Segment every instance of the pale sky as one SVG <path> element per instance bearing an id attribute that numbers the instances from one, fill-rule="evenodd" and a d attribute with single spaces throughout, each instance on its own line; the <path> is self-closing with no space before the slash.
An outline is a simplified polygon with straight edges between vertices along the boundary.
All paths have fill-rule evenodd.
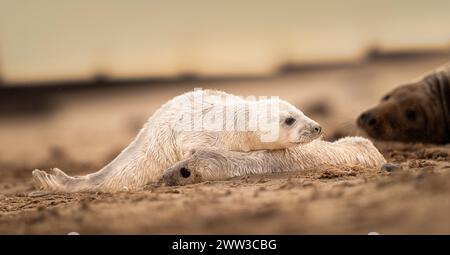
<path id="1" fill-rule="evenodd" d="M 268 72 L 285 60 L 300 61 L 347 58 L 356 57 L 368 46 L 375 44 L 388 48 L 450 45 L 450 0 L 317 0 L 313 1 L 241 0 L 214 1 L 210 0 L 152 0 L 0 0 L 0 73 L 5 80 L 15 81 L 72 78 L 86 78 L 97 72 L 104 72 L 116 77 L 143 75 L 170 75 L 182 72 L 196 72 L 202 74 L 251 74 Z"/>

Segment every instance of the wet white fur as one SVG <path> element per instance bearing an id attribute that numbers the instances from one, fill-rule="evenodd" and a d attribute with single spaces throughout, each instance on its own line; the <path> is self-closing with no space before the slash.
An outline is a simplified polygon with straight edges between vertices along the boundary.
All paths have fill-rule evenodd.
<path id="1" fill-rule="evenodd" d="M 279 104 L 281 119 L 289 115 L 295 117 L 298 121 L 290 128 L 280 127 L 280 140 L 270 143 L 264 143 L 259 140 L 261 132 L 236 132 L 180 131 L 174 127 L 172 123 L 183 123 L 180 119 L 180 113 L 189 113 L 193 111 L 199 111 L 203 114 L 213 110 L 219 106 L 223 107 L 224 101 L 217 100 L 217 96 L 227 96 L 228 102 L 237 107 L 237 111 L 244 112 L 248 111 L 250 105 L 255 103 L 220 91 L 196 90 L 176 97 L 166 103 L 150 117 L 133 142 L 120 153 L 113 161 L 97 172 L 85 176 L 73 177 L 67 175 L 59 169 L 54 169 L 52 174 L 37 169 L 32 172 L 35 182 L 45 190 L 53 192 L 66 192 L 99 191 L 110 192 L 119 191 L 124 189 L 133 190 L 139 189 L 149 183 L 158 181 L 166 169 L 185 157 L 190 150 L 201 148 L 216 148 L 224 150 L 245 151 L 286 148 L 296 144 L 292 142 L 309 142 L 307 130 L 318 124 L 307 117 L 299 110 L 285 101 L 279 100 L 268 100 L 258 101 L 259 104 Z M 203 102 L 200 106 L 195 104 L 194 96 L 203 96 Z M 195 125 L 192 120 L 188 125 Z"/>
<path id="2" fill-rule="evenodd" d="M 314 168 L 326 165 L 341 166 L 360 166 L 368 168 L 378 168 L 386 162 L 384 158 L 370 140 L 360 137 L 346 137 L 334 142 L 329 142 L 321 140 L 315 140 L 307 144 L 283 150 L 271 151 L 258 151 L 246 153 L 229 151 L 225 151 L 218 149 L 214 149 L 198 150 L 190 156 L 176 164 L 166 172 L 163 179 L 168 183 L 177 184 L 186 184 L 196 182 L 196 181 L 183 180 L 180 174 L 176 173 L 182 167 L 189 169 L 193 173 L 190 175 L 202 181 L 209 180 L 221 180 L 233 177 L 246 175 L 290 171 L 295 171 Z"/>

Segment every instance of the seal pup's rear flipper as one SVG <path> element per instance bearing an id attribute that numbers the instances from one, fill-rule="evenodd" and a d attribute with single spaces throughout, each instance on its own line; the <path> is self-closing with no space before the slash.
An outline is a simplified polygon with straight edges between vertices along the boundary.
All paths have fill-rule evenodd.
<path id="1" fill-rule="evenodd" d="M 84 177 L 73 177 L 69 176 L 59 169 L 54 167 L 51 174 L 41 170 L 36 169 L 32 172 L 33 178 L 35 182 L 43 191 L 62 192 L 73 192 L 84 191 L 83 186 L 86 186 L 82 184 L 86 181 Z"/>

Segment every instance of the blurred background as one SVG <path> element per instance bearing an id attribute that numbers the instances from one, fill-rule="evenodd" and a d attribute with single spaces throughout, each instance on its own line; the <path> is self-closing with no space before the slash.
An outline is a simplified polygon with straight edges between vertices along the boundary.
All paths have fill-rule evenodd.
<path id="1" fill-rule="evenodd" d="M 342 128 L 349 129 L 358 113 L 377 102 L 379 98 L 391 88 L 415 78 L 449 60 L 450 34 L 450 0 L 350 0 L 284 1 L 266 0 L 230 1 L 94 0 L 50 0 L 30 1 L 0 0 L 0 163 L 33 166 L 45 162 L 56 152 L 63 152 L 74 159 L 91 162 L 101 162 L 128 144 L 151 113 L 168 99 L 194 88 L 215 88 L 240 95 L 279 96 L 290 101 L 324 125 L 326 138 L 333 139 Z"/>
<path id="2" fill-rule="evenodd" d="M 8 82 L 43 81 L 58 79 L 86 79 L 99 74 L 114 78 L 149 76 L 171 76 L 186 73 L 205 75 L 268 74 L 287 61 L 339 61 L 360 58 L 370 46 L 385 49 L 396 49 L 426 47 L 448 47 L 450 36 L 449 26 L 450 20 L 448 13 L 450 2 L 445 0 L 356 0 L 280 1 L 270 0 L 226 1 L 214 2 L 206 0 L 183 1 L 141 0 L 96 0 L 64 1 L 52 0 L 26 1 L 2 0 L 0 8 L 1 24 L 1 63 L 3 79 Z"/>
<path id="3" fill-rule="evenodd" d="M 179 187 L 146 187 L 146 191 L 114 194 L 57 194 L 29 198 L 28 193 L 37 189 L 31 178 L 31 170 L 58 167 L 70 175 L 81 175 L 100 169 L 128 145 L 151 114 L 169 99 L 195 88 L 223 90 L 241 96 L 278 96 L 292 103 L 322 125 L 325 139 L 331 141 L 346 135 L 365 135 L 355 126 L 355 119 L 363 111 L 379 102 L 380 98 L 393 88 L 409 82 L 450 61 L 450 0 L 249 0 L 243 1 L 175 0 L 0 0 L 0 233 L 125 233 L 284 233 L 339 233 L 364 234 L 375 231 L 383 234 L 414 233 L 450 233 L 450 208 L 449 147 L 374 142 L 387 161 L 400 164 L 401 171 L 344 167 L 320 167 L 306 171 L 251 177 Z"/>

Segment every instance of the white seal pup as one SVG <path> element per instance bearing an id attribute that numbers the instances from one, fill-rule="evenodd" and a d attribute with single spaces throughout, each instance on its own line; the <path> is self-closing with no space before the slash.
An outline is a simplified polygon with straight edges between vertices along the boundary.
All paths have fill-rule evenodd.
<path id="1" fill-rule="evenodd" d="M 360 166 L 370 168 L 380 168 L 386 161 L 370 140 L 360 137 L 345 137 L 334 142 L 330 142 L 319 140 L 315 140 L 307 144 L 283 150 L 269 151 L 258 151 L 246 153 L 220 150 L 221 149 L 205 149 L 193 151 L 191 155 L 184 159 L 165 171 L 162 180 L 166 185 L 185 185 L 210 180 L 222 180 L 233 177 L 252 174 L 256 174 L 302 170 L 309 169 L 326 165 L 341 166 Z"/>
<path id="2" fill-rule="evenodd" d="M 306 116 L 298 109 L 287 102 L 276 98 L 257 100 L 248 100 L 219 91 L 204 90 L 195 90 L 176 97 L 166 103 L 151 116 L 132 143 L 127 147 L 111 162 L 99 171 L 85 176 L 73 177 L 69 176 L 59 169 L 55 168 L 51 174 L 37 169 L 33 171 L 34 180 L 44 191 L 59 192 L 75 192 L 92 191 L 113 192 L 123 190 L 134 190 L 139 189 L 149 183 L 158 181 L 166 169 L 185 157 L 192 149 L 211 148 L 235 151 L 249 151 L 267 149 L 282 149 L 309 142 L 316 138 L 320 135 L 321 129 L 317 123 Z"/>

